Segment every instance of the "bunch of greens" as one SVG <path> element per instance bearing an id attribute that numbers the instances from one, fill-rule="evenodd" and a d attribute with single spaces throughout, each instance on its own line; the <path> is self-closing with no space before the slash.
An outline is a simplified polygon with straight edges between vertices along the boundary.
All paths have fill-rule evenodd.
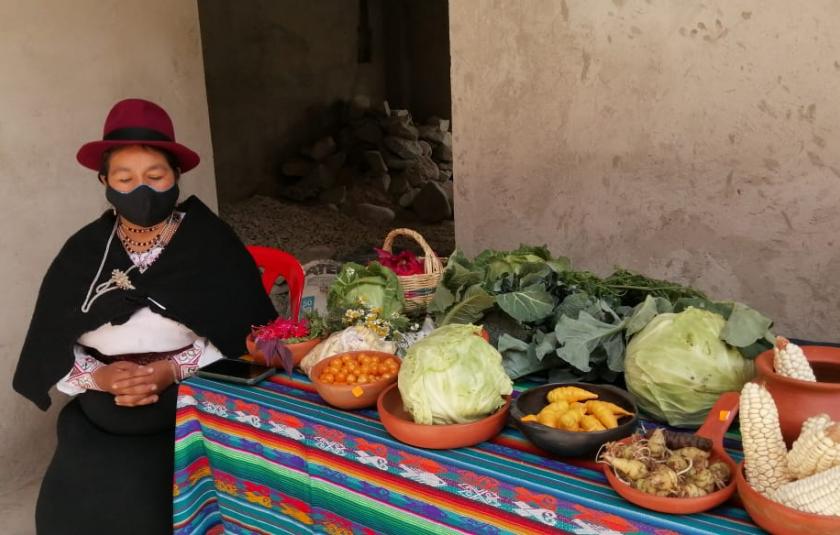
<path id="1" fill-rule="evenodd" d="M 522 246 L 514 251 L 484 251 L 472 261 L 457 249 L 451 256 L 429 309 L 439 326 L 454 323 L 482 323 L 504 357 L 505 371 L 514 379 L 548 369 L 549 380 L 560 382 L 583 380 L 614 382 L 624 370 L 625 343 L 658 314 L 681 311 L 690 306 L 715 311 L 727 321 L 720 337 L 749 359 L 772 346 L 769 319 L 742 304 L 713 302 L 699 291 L 674 283 L 650 278 L 625 270 L 619 270 L 604 279 L 586 271 L 573 271 L 567 258 L 554 258 L 545 247 Z"/>

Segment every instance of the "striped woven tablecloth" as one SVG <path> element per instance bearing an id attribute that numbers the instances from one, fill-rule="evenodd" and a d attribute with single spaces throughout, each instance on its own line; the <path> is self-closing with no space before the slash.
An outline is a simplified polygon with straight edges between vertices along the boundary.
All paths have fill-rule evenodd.
<path id="1" fill-rule="evenodd" d="M 230 533 L 257 534 L 303 533 L 411 535 L 429 533 L 501 534 L 511 533 L 646 534 L 693 533 L 761 533 L 742 509 L 729 503 L 708 513 L 685 516 L 659 514 L 632 506 L 613 492 L 600 471 L 543 455 L 510 426 L 498 438 L 471 448 L 441 451 L 417 449 L 394 440 L 381 426 L 375 410 L 344 412 L 325 405 L 304 376 L 277 376 L 252 388 L 194 377 L 183 383 L 179 393 L 175 450 L 174 502 L 174 526 L 176 534 Z M 727 437 L 727 446 L 736 458 L 741 456 L 736 433 Z"/>

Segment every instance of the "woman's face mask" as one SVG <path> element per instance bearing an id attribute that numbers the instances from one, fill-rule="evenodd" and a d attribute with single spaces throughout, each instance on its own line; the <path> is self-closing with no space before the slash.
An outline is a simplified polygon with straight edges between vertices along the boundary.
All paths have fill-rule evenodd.
<path id="1" fill-rule="evenodd" d="M 139 186 L 129 192 L 124 193 L 116 190 L 109 185 L 106 189 L 106 198 L 114 207 L 119 214 L 133 224 L 144 227 L 150 227 L 166 219 L 173 211 L 178 199 L 179 191 L 177 182 L 167 190 L 159 191 L 145 184 Z"/>
<path id="2" fill-rule="evenodd" d="M 106 197 L 120 215 L 135 225 L 150 227 L 166 219 L 172 212 L 178 199 L 177 174 L 170 165 L 162 152 L 151 148 L 137 145 L 131 145 L 115 151 L 110 155 L 107 177 L 102 177 L 106 186 Z"/>

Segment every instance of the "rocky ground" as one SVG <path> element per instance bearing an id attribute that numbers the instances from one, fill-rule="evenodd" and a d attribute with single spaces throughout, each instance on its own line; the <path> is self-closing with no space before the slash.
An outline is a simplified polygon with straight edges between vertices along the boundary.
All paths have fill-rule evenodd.
<path id="1" fill-rule="evenodd" d="M 433 224 L 420 223 L 410 212 L 398 212 L 396 220 L 383 226 L 361 222 L 355 217 L 322 204 L 307 205 L 264 196 L 255 196 L 247 200 L 233 204 L 221 204 L 220 216 L 230 224 L 245 243 L 275 247 L 296 255 L 302 263 L 318 258 L 330 258 L 343 261 L 363 259 L 373 254 L 373 248 L 382 246 L 384 238 L 391 229 L 398 227 L 412 228 L 423 236 L 438 255 L 446 256 L 455 248 L 454 221 L 448 220 Z M 396 242 L 396 248 L 414 248 L 412 240 L 402 239 Z"/>

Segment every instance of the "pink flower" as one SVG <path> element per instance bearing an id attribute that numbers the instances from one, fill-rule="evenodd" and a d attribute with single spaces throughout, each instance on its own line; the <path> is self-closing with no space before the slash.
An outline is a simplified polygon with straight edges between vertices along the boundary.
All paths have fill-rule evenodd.
<path id="1" fill-rule="evenodd" d="M 393 271 L 398 275 L 403 276 L 422 274 L 425 272 L 424 266 L 422 261 L 416 257 L 414 253 L 408 250 L 404 250 L 396 255 L 390 252 L 379 249 L 375 249 L 379 258 L 379 263 Z"/>
<path id="2" fill-rule="evenodd" d="M 305 318 L 298 321 L 287 318 L 278 317 L 277 319 L 265 326 L 259 326 L 252 328 L 252 334 L 256 340 L 284 340 L 294 338 L 304 338 L 310 334 L 309 323 Z"/>

